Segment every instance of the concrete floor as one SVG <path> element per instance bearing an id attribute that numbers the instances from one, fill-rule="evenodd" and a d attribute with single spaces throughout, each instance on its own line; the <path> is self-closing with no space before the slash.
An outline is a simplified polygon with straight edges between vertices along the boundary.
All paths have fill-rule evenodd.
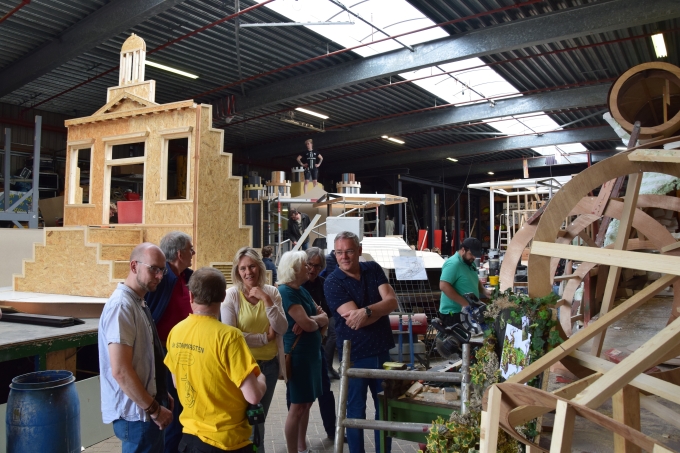
<path id="1" fill-rule="evenodd" d="M 635 312 L 610 327 L 605 338 L 603 351 L 615 347 L 623 347 L 648 340 L 666 325 L 670 311 L 671 298 L 655 298 Z M 573 452 L 596 453 L 613 451 L 613 437 L 609 432 L 581 418 L 577 418 L 572 447 Z M 266 424 L 266 452 L 271 453 L 286 453 L 283 432 L 286 415 L 285 398 L 285 387 L 279 383 Z M 670 449 L 680 451 L 680 430 L 669 424 L 643 409 L 641 415 L 642 432 L 649 436 L 662 442 Z M 332 441 L 326 439 L 316 402 L 311 411 L 307 443 L 314 452 L 333 452 Z M 89 453 L 120 453 L 120 443 L 115 437 L 84 450 Z M 393 452 L 418 452 L 417 443 L 395 440 L 393 444 Z M 366 452 L 375 452 L 372 432 L 365 431 Z M 680 419 L 680 406 L 655 397 L 659 401 L 676 412 Z M 556 374 L 551 374 L 549 390 L 553 390 L 565 384 L 556 382 Z M 612 412 L 611 403 L 607 402 L 598 410 L 610 416 Z M 543 422 L 546 427 L 551 427 L 553 422 L 553 414 L 547 414 Z M 339 381 L 332 381 L 332 388 L 337 398 L 339 391 Z M 550 432 L 543 432 L 544 443 L 550 438 Z M 589 351 L 590 341 L 580 348 L 584 351 Z M 349 451 L 346 445 L 344 452 Z"/>

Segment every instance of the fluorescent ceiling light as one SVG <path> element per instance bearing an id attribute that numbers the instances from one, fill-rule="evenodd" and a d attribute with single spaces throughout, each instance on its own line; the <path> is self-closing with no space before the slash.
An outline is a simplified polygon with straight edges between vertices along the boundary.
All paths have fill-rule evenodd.
<path id="1" fill-rule="evenodd" d="M 193 79 L 199 78 L 199 76 L 194 74 L 189 73 L 181 70 L 164 65 L 159 63 L 153 62 L 146 60 L 145 63 L 146 65 L 154 67 L 170 72 L 184 76 Z"/>
<path id="2" fill-rule="evenodd" d="M 494 175 L 494 172 L 488 172 L 489 175 Z"/>
<path id="3" fill-rule="evenodd" d="M 619 151 L 623 151 L 628 149 L 628 148 L 621 146 L 615 148 L 617 149 L 615 150 Z"/>
<path id="4" fill-rule="evenodd" d="M 458 162 L 458 159 L 453 158 L 449 157 L 449 158 L 446 159 L 453 162 Z"/>
<path id="5" fill-rule="evenodd" d="M 386 139 L 390 138 L 389 137 L 385 135 L 384 135 L 382 136 L 381 137 L 381 138 Z"/>
<path id="6" fill-rule="evenodd" d="M 324 120 L 329 118 L 329 116 L 316 112 L 303 108 L 297 107 L 299 108 L 295 108 L 295 110 L 304 113 L 317 117 L 324 119 Z"/>
<path id="7" fill-rule="evenodd" d="M 662 32 L 658 34 L 652 35 L 652 40 L 655 51 L 657 58 L 662 58 L 667 57 L 667 52 Z"/>
<path id="8" fill-rule="evenodd" d="M 404 144 L 405 142 L 399 139 L 397 139 L 393 137 L 387 137 L 387 140 L 400 144 Z"/>

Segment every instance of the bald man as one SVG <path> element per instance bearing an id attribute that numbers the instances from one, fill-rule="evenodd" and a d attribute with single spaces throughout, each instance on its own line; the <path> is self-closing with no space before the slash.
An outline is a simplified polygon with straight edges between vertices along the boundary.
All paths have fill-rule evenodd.
<path id="1" fill-rule="evenodd" d="M 142 243 L 135 248 L 130 257 L 130 270 L 125 282 L 119 284 L 105 305 L 100 319 L 98 339 L 101 391 L 101 408 L 104 423 L 113 423 L 114 434 L 121 440 L 123 453 L 162 453 L 164 449 L 163 429 L 173 420 L 172 410 L 174 401 L 168 393 L 165 379 L 164 352 L 150 312 L 143 299 L 145 293 L 154 291 L 167 271 L 165 255 L 158 247 L 150 243 Z"/>

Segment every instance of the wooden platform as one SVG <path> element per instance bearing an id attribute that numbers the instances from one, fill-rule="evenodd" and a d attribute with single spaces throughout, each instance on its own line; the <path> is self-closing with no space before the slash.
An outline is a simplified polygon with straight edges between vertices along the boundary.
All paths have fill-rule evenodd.
<path id="1" fill-rule="evenodd" d="M 99 318 L 107 298 L 64 295 L 62 294 L 51 294 L 13 291 L 11 287 L 4 287 L 0 289 L 0 305 L 5 306 L 10 306 L 24 313 L 52 315 L 59 316 L 70 316 L 80 318 Z M 13 325 L 9 323 L 2 323 L 3 327 Z M 0 340 L 4 335 L 0 334 Z M 3 334 L 6 329 L 2 328 Z"/>

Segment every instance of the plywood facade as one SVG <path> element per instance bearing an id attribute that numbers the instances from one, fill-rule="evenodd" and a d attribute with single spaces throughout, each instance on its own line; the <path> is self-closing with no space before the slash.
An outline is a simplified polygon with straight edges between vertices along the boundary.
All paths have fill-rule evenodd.
<path id="1" fill-rule="evenodd" d="M 108 229 L 141 231 L 142 240 L 158 244 L 163 235 L 174 230 L 184 231 L 192 236 L 196 253 L 193 266 L 197 268 L 216 262 L 230 262 L 238 248 L 252 244 L 252 227 L 242 225 L 242 179 L 232 175 L 232 155 L 223 151 L 223 131 L 212 127 L 212 106 L 198 104 L 191 100 L 162 104 L 155 103 L 155 81 L 143 81 L 144 48 L 141 39 L 133 35 L 128 41 L 134 41 L 136 48 L 132 64 L 139 68 L 126 79 L 121 75 L 121 85 L 108 90 L 108 103 L 91 116 L 66 121 L 68 141 L 64 227 L 98 226 Z M 109 225 L 110 188 L 113 166 L 124 165 L 144 165 L 143 186 L 143 212 L 141 224 Z M 164 193 L 167 171 L 168 139 L 188 138 L 187 199 L 168 201 Z M 91 192 L 89 202 L 84 204 L 78 194 L 79 184 L 77 160 L 78 150 L 90 148 L 91 152 L 90 181 Z M 78 274 L 60 266 L 59 261 L 72 262 L 72 255 L 59 255 L 49 254 L 54 263 L 43 262 L 46 267 L 40 274 L 40 278 L 50 278 L 52 266 L 60 268 L 59 278 L 83 279 L 87 269 L 79 269 Z M 127 241 L 116 243 L 112 236 L 103 234 L 110 242 L 99 250 L 98 260 L 121 261 L 128 258 Z M 112 160 L 112 146 L 140 142 L 145 144 L 144 156 Z M 42 282 L 32 278 L 30 272 L 14 279 L 26 291 L 42 292 Z M 124 44 L 122 57 L 133 55 Z M 109 276 L 100 283 L 105 286 L 112 281 Z"/>

